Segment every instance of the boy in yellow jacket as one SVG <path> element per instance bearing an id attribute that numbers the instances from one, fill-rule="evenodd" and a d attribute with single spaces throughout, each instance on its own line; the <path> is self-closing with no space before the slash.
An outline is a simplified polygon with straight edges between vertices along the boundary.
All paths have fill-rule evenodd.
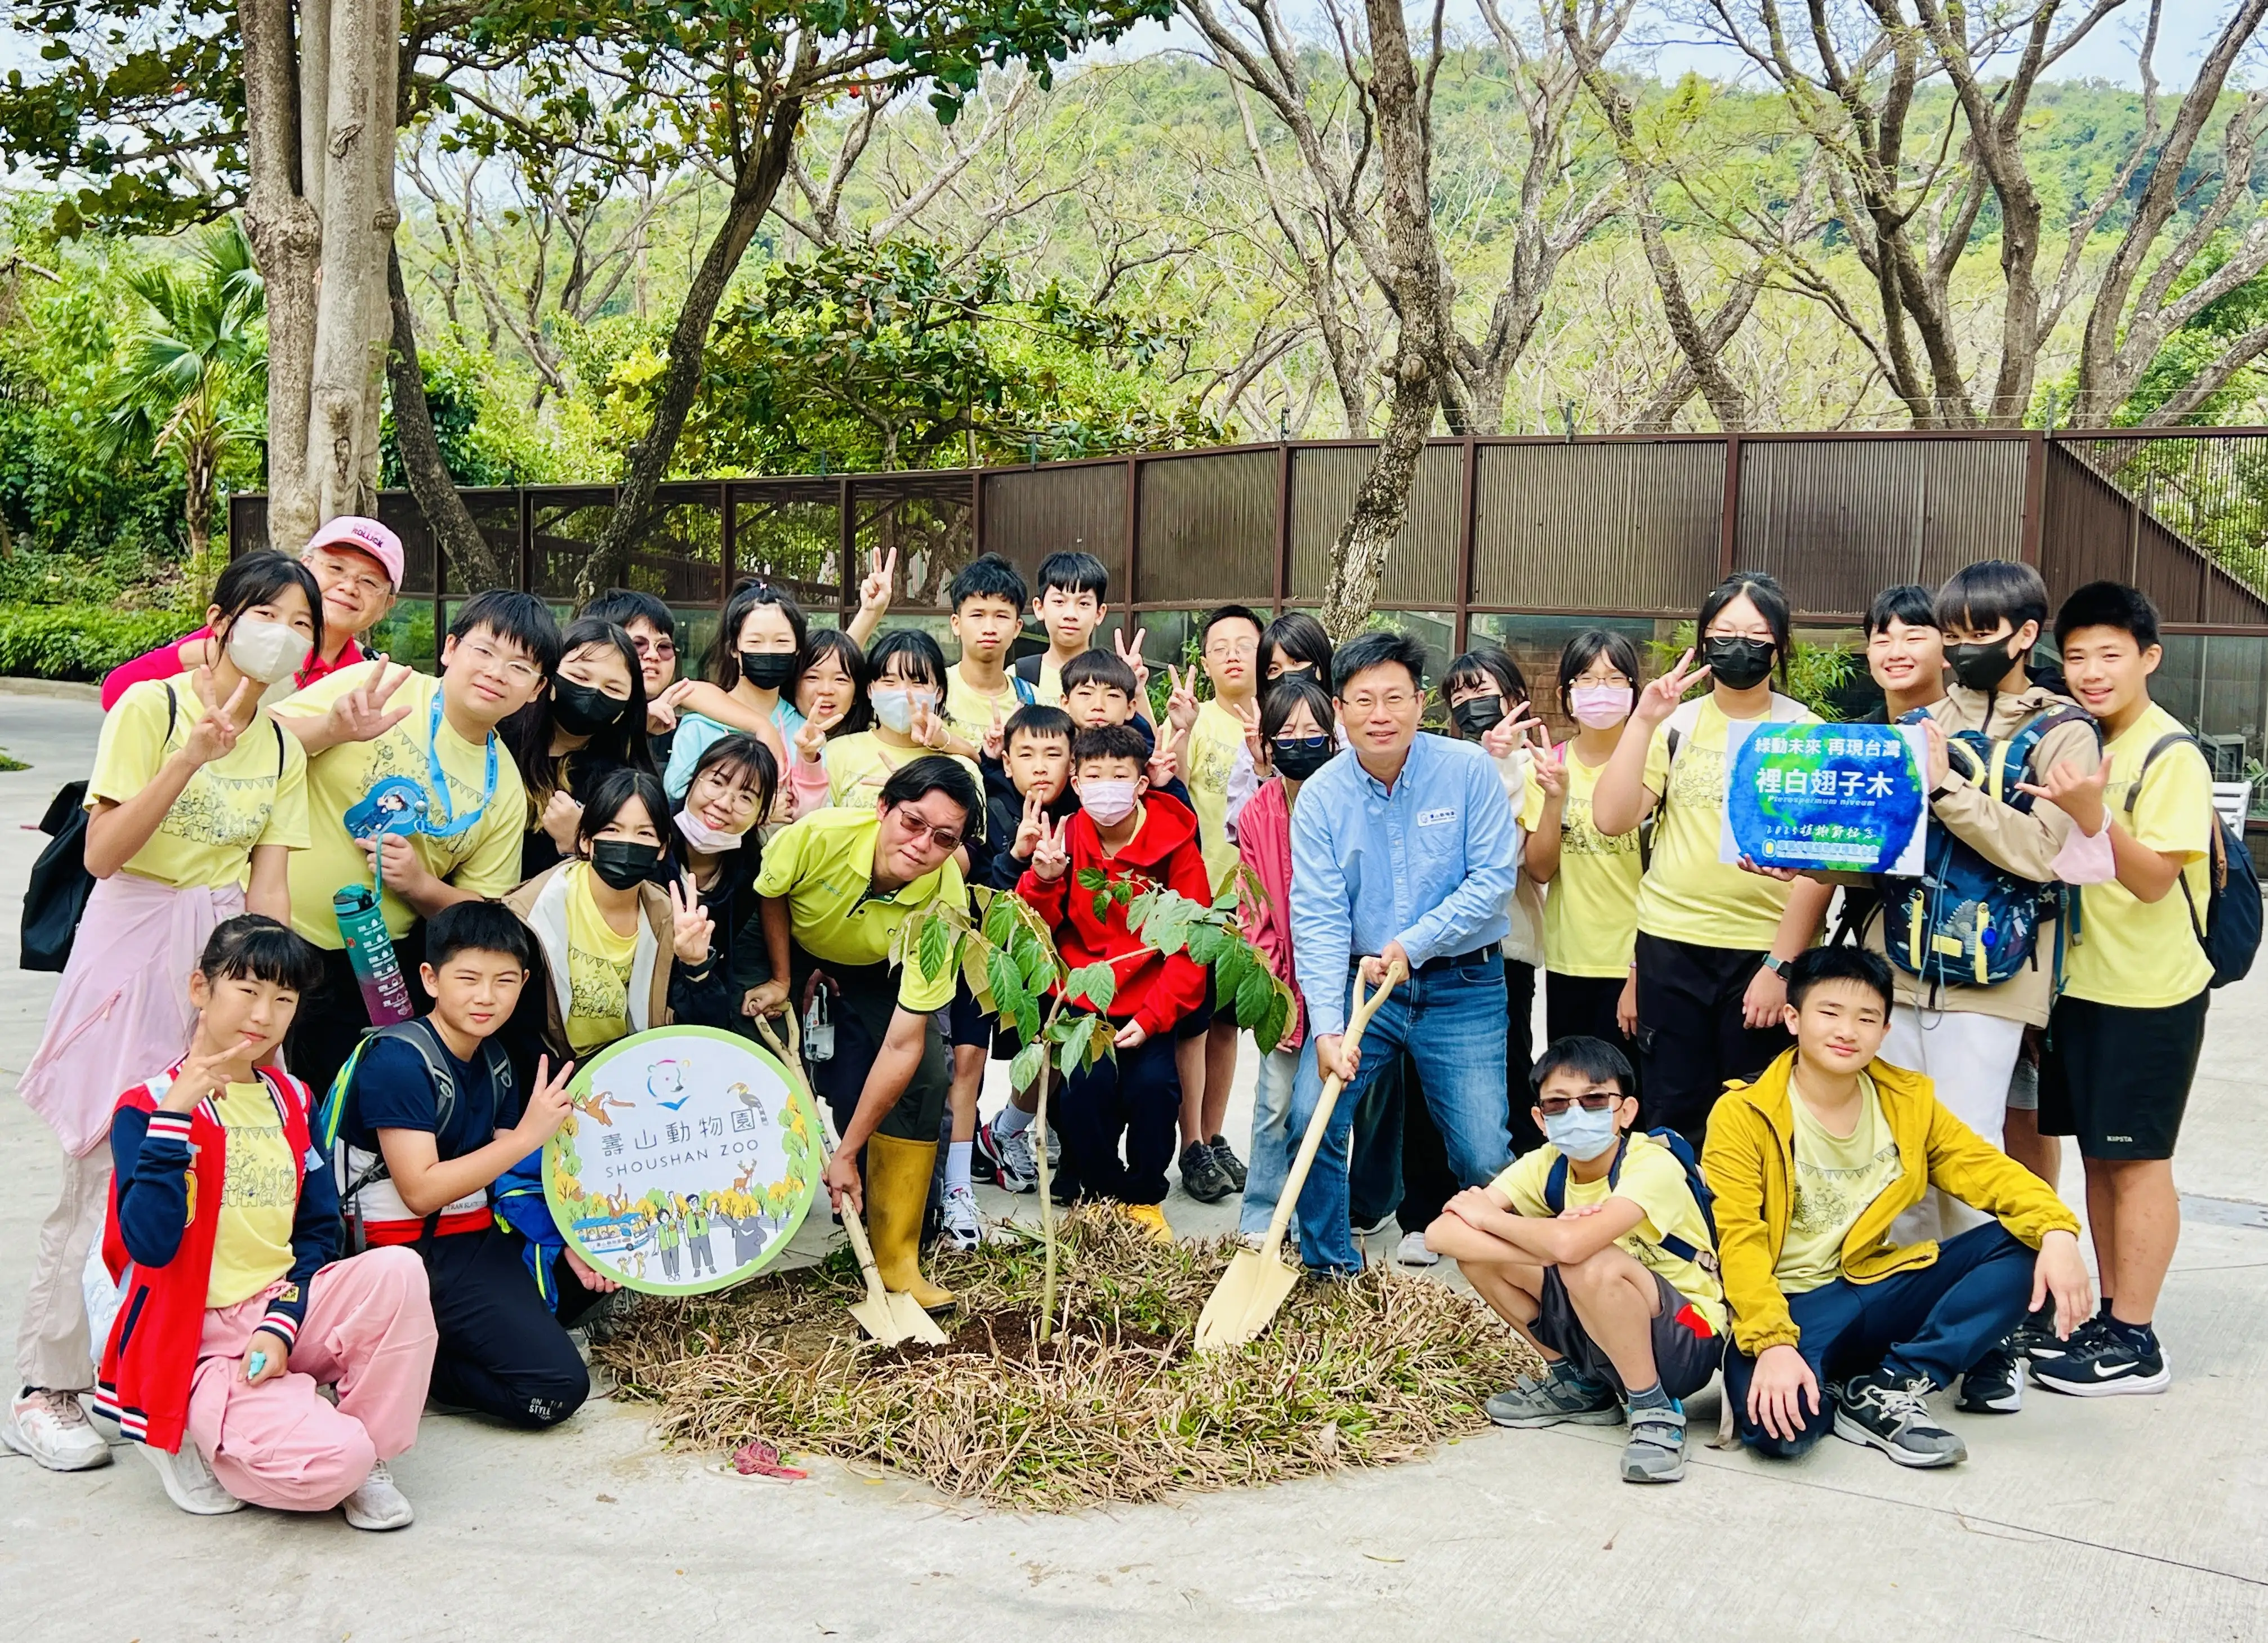
<path id="1" fill-rule="evenodd" d="M 2058 1334 L 2066 1336 L 2090 1315 L 2094 1302 L 2073 1214 L 2042 1182 L 1981 1138 L 1938 1102 L 1928 1077 L 1877 1060 L 1893 1006 L 1893 979 L 1880 956 L 1847 946 L 1811 949 L 1787 966 L 1786 1023 L 1798 1040 L 1752 1084 L 1732 1083 L 1712 1112 L 1701 1164 L 1713 1193 L 1717 1245 L 1734 1336 L 1723 1372 L 1743 1441 L 1761 1454 L 1788 1459 L 1806 1452 L 1827 1429 L 1913 1468 L 1948 1465 L 1967 1458 L 1963 1441 L 1935 1420 L 1925 1403 L 2051 1295 Z M 1895 1243 L 1892 1223 L 1933 1187 L 1994 1218 L 1944 1243 Z"/>

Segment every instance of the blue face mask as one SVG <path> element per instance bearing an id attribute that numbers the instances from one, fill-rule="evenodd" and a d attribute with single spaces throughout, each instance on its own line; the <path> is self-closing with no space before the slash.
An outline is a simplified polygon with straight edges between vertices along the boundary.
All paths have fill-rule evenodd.
<path id="1" fill-rule="evenodd" d="M 1612 1106 L 1594 1112 L 1572 1104 L 1564 1113 L 1543 1115 L 1543 1126 L 1547 1141 L 1572 1161 L 1588 1162 L 1614 1147 L 1617 1135 L 1616 1115 Z"/>

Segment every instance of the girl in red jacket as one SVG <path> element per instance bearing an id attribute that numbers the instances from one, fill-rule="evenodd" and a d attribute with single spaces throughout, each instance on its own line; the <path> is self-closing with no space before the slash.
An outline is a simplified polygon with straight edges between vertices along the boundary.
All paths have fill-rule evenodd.
<path id="1" fill-rule="evenodd" d="M 1137 878 L 1206 906 L 1211 894 L 1192 810 L 1174 798 L 1147 790 L 1148 742 L 1130 723 L 1083 730 L 1072 743 L 1072 777 L 1082 809 L 1056 824 L 1035 813 L 1030 819 L 1029 866 L 1016 891 L 1049 921 L 1061 959 L 1073 971 L 1099 961 L 1109 964 L 1116 976 L 1115 992 L 1100 1011 L 1113 1029 L 1116 1053 L 1068 1075 L 1055 1122 L 1074 1174 L 1088 1193 L 1119 1202 L 1132 1219 L 1165 1240 L 1174 1236 L 1162 1210 L 1182 1103 L 1173 1029 L 1204 1001 L 1208 972 L 1184 954 L 1160 955 L 1127 929 L 1123 907 L 1113 900 L 1097 918 L 1094 895 L 1079 887 L 1075 872 L 1099 869 L 1110 882 Z"/>
<path id="2" fill-rule="evenodd" d="M 302 997 L 322 975 L 315 950 L 276 920 L 247 913 L 224 921 L 212 932 L 188 988 L 198 1018 L 185 1057 L 120 1097 L 110 1130 L 115 1178 L 104 1237 L 105 1259 L 122 1294 L 101 1363 L 95 1405 L 143 1448 L 177 1507 L 199 1515 L 233 1512 L 247 1502 L 284 1510 L 324 1511 L 343 1505 L 349 1523 L 368 1530 L 404 1527 L 413 1516 L 385 1463 L 413 1443 L 437 1341 L 423 1265 L 408 1247 L 381 1248 L 338 1262 L 340 1216 L 333 1172 L 311 1143 L 307 1087 L 270 1063 Z M 317 1394 L 320 1383 L 335 1387 L 335 1405 Z"/>

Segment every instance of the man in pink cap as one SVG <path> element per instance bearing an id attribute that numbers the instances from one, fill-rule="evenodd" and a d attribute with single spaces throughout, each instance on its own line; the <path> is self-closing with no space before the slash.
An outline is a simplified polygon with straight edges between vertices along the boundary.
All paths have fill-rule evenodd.
<path id="1" fill-rule="evenodd" d="M 340 515 L 321 524 L 303 552 L 300 561 L 312 571 L 322 592 L 324 642 L 295 677 L 294 689 L 305 688 L 335 671 L 368 659 L 359 638 L 390 612 L 403 576 L 404 552 L 397 533 L 374 518 Z M 202 627 L 178 642 L 159 647 L 112 671 L 102 682 L 101 702 L 107 712 L 131 685 L 147 679 L 165 679 L 189 671 L 213 661 L 210 629 Z"/>

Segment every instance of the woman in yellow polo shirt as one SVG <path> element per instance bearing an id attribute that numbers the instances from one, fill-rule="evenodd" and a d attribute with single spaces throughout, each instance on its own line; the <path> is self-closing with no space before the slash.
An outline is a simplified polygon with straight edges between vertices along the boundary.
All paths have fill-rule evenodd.
<path id="1" fill-rule="evenodd" d="M 86 792 L 85 866 L 95 879 L 40 1043 L 18 1085 L 25 1100 L 54 1127 L 66 1152 L 62 1197 L 44 1224 L 19 1335 L 19 1395 L 8 1416 L 8 1442 L 57 1471 L 102 1465 L 109 1455 L 80 1412 L 75 1394 L 92 1388 L 92 1361 L 80 1277 L 108 1198 L 108 1117 L 120 1093 L 180 1056 L 196 1021 L 186 982 L 217 925 L 247 909 L 289 922 L 288 852 L 307 847 L 306 755 L 260 703 L 268 686 L 289 680 L 322 639 L 322 596 L 311 571 L 281 554 L 260 552 L 239 558 L 220 576 L 208 615 L 219 659 L 188 677 L 132 685 L 105 720 Z"/>
<path id="2" fill-rule="evenodd" d="M 1641 675 L 1637 647 L 1625 634 L 1593 627 L 1572 636 L 1562 650 L 1557 674 L 1560 707 L 1579 725 L 1575 736 L 1535 764 L 1544 803 L 1526 842 L 1523 866 L 1528 881 L 1549 888 L 1544 905 L 1546 1039 L 1580 1034 L 1613 1043 L 1634 1061 L 1638 1059 L 1628 1035 L 1636 1020 L 1636 987 L 1631 968 L 1642 868 L 1637 833 L 1604 836 L 1592 822 L 1592 798 L 1599 778 L 1625 734 Z"/>
<path id="3" fill-rule="evenodd" d="M 1629 727 L 1594 781 L 1590 821 L 1605 838 L 1633 833 L 1648 813 L 1659 812 L 1651 855 L 1638 891 L 1634 952 L 1646 1122 L 1676 1128 L 1698 1148 L 1712 1109 L 1727 1080 L 1753 1078 L 1790 1044 L 1783 1020 L 1786 991 L 1778 969 L 1812 943 L 1831 891 L 1814 881 L 1781 882 L 1719 861 L 1729 736 L 1734 722 L 1810 722 L 1818 715 L 1771 687 L 1775 671 L 1784 681 L 1792 638 L 1790 607 L 1779 583 L 1763 573 L 1738 573 L 1712 590 L 1701 605 L 1697 625 L 1704 665 L 1697 669 L 1691 654 L 1639 693 Z M 1707 679 L 1709 694 L 1683 701 L 1688 689 Z"/>

